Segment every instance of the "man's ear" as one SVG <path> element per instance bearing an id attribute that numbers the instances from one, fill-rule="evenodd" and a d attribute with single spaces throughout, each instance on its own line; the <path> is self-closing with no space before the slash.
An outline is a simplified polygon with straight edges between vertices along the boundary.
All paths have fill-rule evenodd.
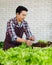
<path id="1" fill-rule="evenodd" d="M 19 13 L 16 13 L 16 16 L 19 16 Z"/>
<path id="2" fill-rule="evenodd" d="M 19 13 L 16 13 L 16 15 L 19 15 Z"/>

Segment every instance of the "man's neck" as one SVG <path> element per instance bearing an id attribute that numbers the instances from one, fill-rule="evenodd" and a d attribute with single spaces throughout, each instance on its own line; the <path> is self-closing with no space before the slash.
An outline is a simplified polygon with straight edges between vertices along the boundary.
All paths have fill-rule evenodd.
<path id="1" fill-rule="evenodd" d="M 22 22 L 16 17 L 17 22 L 20 23 Z"/>

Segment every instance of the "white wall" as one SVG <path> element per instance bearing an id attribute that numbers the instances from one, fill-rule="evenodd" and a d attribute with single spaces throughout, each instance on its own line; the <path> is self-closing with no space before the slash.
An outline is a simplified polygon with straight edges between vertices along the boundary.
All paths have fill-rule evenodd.
<path id="1" fill-rule="evenodd" d="M 28 10 L 28 16 L 27 14 L 26 20 L 28 21 L 30 28 L 32 32 L 35 37 L 36 40 L 42 39 L 43 40 L 48 40 L 52 41 L 52 0 L 0 0 L 0 41 L 3 41 L 5 39 L 6 25 L 7 21 L 11 18 L 15 17 L 15 10 L 17 6 L 22 5 L 28 8 L 29 12 Z"/>

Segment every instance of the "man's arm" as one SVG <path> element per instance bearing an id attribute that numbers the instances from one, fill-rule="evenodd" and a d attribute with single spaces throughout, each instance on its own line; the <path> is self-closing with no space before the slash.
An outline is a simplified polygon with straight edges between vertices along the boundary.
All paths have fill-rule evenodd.
<path id="1" fill-rule="evenodd" d="M 15 41 L 18 37 L 15 33 L 14 29 L 13 22 L 11 19 L 8 23 L 7 21 L 7 30 L 9 33 L 12 41 Z"/>
<path id="2" fill-rule="evenodd" d="M 24 31 L 26 35 L 26 38 L 33 41 L 35 40 L 34 37 L 31 32 L 27 22 L 25 22 L 24 25 Z"/>

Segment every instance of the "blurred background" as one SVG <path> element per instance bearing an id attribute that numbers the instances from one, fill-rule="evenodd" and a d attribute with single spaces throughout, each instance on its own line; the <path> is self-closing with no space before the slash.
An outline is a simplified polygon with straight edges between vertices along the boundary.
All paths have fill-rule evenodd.
<path id="1" fill-rule="evenodd" d="M 35 37 L 36 42 L 37 40 L 41 40 L 52 41 L 52 0 L 0 0 L 0 41 L 4 41 L 5 37 L 7 22 L 8 20 L 14 17 L 15 17 L 15 12 L 16 8 L 20 5 L 27 7 L 28 11 L 28 12 L 27 16 L 25 20 L 28 22 L 30 29 L 32 33 Z M 25 38 L 25 34 L 23 37 Z"/>

